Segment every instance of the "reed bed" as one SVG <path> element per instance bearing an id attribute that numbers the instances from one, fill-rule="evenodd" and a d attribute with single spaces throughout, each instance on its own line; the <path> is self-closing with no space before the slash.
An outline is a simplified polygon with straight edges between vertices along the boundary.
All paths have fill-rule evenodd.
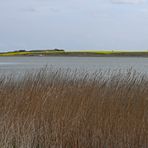
<path id="1" fill-rule="evenodd" d="M 0 148 L 147 148 L 148 146 L 148 79 L 147 75 L 140 74 L 132 70 L 127 70 L 124 74 L 120 71 L 115 73 L 99 71 L 90 74 L 86 72 L 73 71 L 69 69 L 65 70 L 59 69 L 50 69 L 44 68 L 37 72 L 27 72 L 17 80 L 13 75 L 5 76 L 7 75 L 0 76 Z"/>

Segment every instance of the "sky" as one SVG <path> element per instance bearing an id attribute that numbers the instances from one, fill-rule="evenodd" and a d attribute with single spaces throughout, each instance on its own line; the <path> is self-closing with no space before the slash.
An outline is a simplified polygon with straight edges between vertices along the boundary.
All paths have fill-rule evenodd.
<path id="1" fill-rule="evenodd" d="M 68 50 L 148 50 L 148 0 L 0 0 L 0 51 L 17 50 L 23 49 L 27 50 L 38 49 L 52 49 L 56 48 Z"/>

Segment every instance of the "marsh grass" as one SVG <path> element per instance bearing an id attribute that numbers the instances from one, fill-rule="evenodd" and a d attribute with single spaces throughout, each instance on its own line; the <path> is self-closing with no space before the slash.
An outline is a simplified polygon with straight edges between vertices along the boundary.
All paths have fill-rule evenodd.
<path id="1" fill-rule="evenodd" d="M 132 70 L 129 70 L 123 74 L 119 71 L 115 73 L 98 71 L 90 75 L 89 73 L 67 70 L 65 71 L 61 69 L 57 70 L 52 69 L 48 70 L 46 68 L 36 72 L 27 73 L 17 81 L 13 76 L 1 76 L 0 79 L 0 147 L 3 148 L 116 148 L 144 148 L 148 147 L 148 77 L 145 75 L 139 74 Z M 109 77 L 106 77 L 106 72 Z"/>

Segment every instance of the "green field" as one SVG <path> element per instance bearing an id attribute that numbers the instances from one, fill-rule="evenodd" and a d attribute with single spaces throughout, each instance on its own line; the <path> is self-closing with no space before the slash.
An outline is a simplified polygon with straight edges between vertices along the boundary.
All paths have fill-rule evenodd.
<path id="1" fill-rule="evenodd" d="M 148 57 L 148 51 L 128 51 L 112 50 L 90 50 L 76 51 L 72 51 L 56 50 L 29 50 L 31 51 L 19 50 L 21 51 L 16 51 L 6 52 L 0 53 L 0 56 L 141 56 Z"/>
<path id="2" fill-rule="evenodd" d="M 64 53 L 64 51 L 49 50 L 35 50 L 33 51 L 18 51 L 6 52 L 0 53 L 0 56 L 26 56 L 26 55 L 30 56 L 34 56 L 37 55 L 35 56 L 44 55 L 55 54 L 60 53 Z"/>

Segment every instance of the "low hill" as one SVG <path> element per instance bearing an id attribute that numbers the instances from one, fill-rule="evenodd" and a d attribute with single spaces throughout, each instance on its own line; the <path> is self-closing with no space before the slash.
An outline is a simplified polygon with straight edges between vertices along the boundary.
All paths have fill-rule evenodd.
<path id="1" fill-rule="evenodd" d="M 134 57 L 148 57 L 148 51 L 112 51 L 114 50 L 106 51 L 102 51 L 104 50 L 98 51 L 65 51 L 62 49 L 54 49 L 52 50 L 28 50 L 30 51 L 24 50 L 19 50 L 15 51 L 7 52 L 0 53 L 0 56 L 79 56 L 86 57 L 84 56 L 89 57 L 117 57 L 115 56 L 120 57 L 129 57 L 127 56 Z"/>

